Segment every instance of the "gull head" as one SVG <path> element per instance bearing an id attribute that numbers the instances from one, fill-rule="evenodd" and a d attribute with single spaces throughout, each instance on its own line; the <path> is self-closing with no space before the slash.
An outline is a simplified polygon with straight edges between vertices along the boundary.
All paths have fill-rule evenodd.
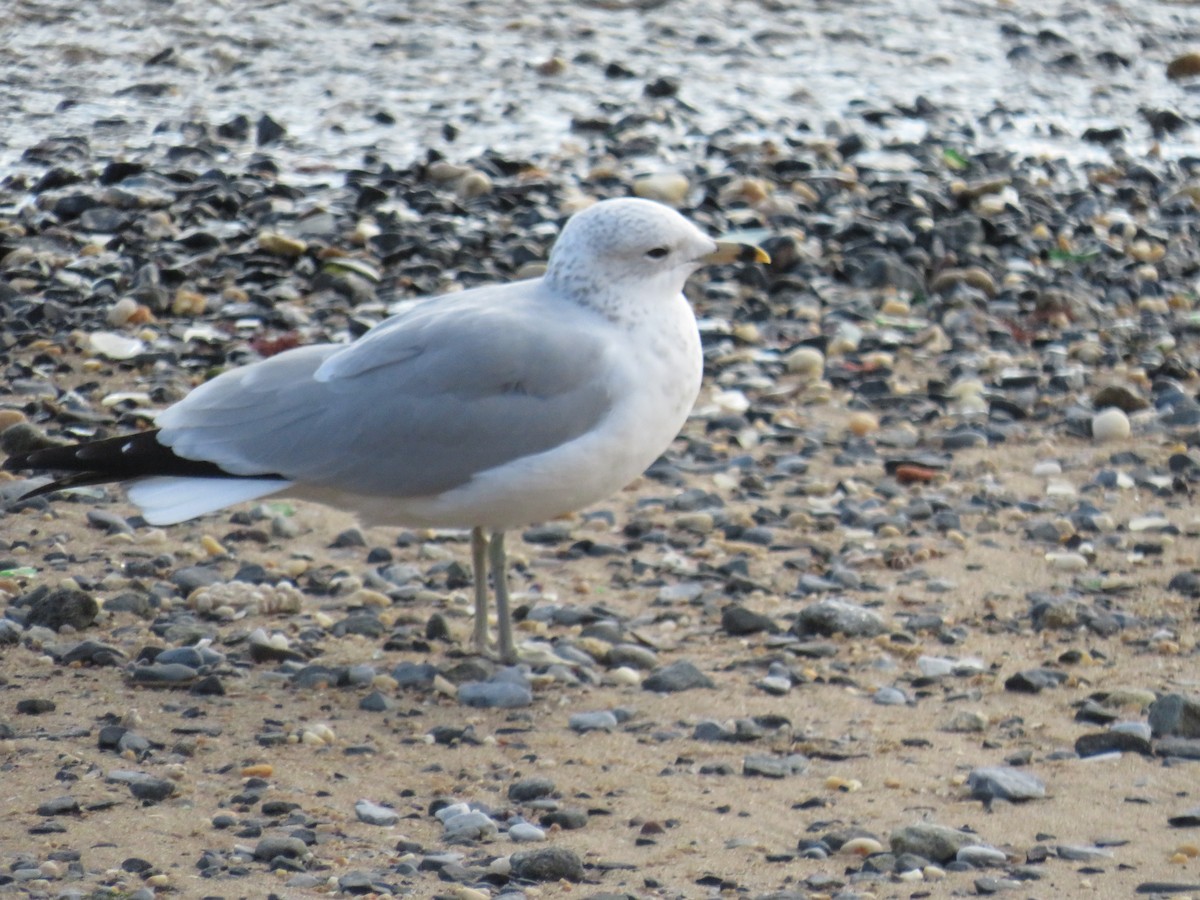
<path id="1" fill-rule="evenodd" d="M 550 254 L 545 280 L 548 286 L 557 293 L 613 316 L 618 308 L 659 296 L 672 302 L 680 294 L 687 278 L 697 269 L 706 264 L 766 259 L 761 249 L 715 241 L 673 209 L 638 197 L 604 200 L 574 215 L 565 225 Z"/>

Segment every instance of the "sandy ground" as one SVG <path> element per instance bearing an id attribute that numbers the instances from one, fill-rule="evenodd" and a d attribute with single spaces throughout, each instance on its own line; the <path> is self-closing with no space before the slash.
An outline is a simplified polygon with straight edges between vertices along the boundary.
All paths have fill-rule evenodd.
<path id="1" fill-rule="evenodd" d="M 256 862 L 249 877 L 219 881 L 199 878 L 195 864 L 205 849 L 230 849 L 239 839 L 210 825 L 213 815 L 256 816 L 231 804 L 248 765 L 271 765 L 269 799 L 293 801 L 323 825 L 313 865 L 331 878 L 397 861 L 400 837 L 441 850 L 441 825 L 427 814 L 430 802 L 443 795 L 504 808 L 507 786 L 518 778 L 544 774 L 555 781 L 565 803 L 594 813 L 585 829 L 551 833 L 551 843 L 576 850 L 588 865 L 588 885 L 548 884 L 529 889 L 529 896 L 582 896 L 602 890 L 642 897 L 713 895 L 712 875 L 733 893 L 755 894 L 795 885 L 817 872 L 838 878 L 860 866 L 858 859 L 766 861 L 832 829 L 860 827 L 885 839 L 893 829 L 923 821 L 970 829 L 1020 862 L 1033 847 L 1117 842 L 1110 859 L 1086 863 L 1050 858 L 1022 896 L 1126 896 L 1143 881 L 1200 881 L 1196 860 L 1170 861 L 1196 837 L 1167 827 L 1166 818 L 1194 805 L 1195 769 L 1135 756 L 1086 762 L 1045 759 L 1094 727 L 1073 722 L 1073 708 L 1091 693 L 1125 687 L 1187 691 L 1196 685 L 1190 626 L 1193 605 L 1163 590 L 1172 573 L 1196 558 L 1196 538 L 1181 535 L 1157 561 L 1135 565 L 1122 553 L 1101 551 L 1097 566 L 1127 573 L 1136 586 L 1116 603 L 1142 618 L 1183 621 L 1183 643 L 1153 640 L 1149 624 L 1106 639 L 1073 630 L 1034 633 L 1028 622 L 1026 591 L 1066 589 L 1072 576 L 1054 571 L 1014 525 L 986 535 L 969 535 L 964 547 L 928 535 L 913 542 L 923 573 L 956 586 L 933 595 L 913 570 L 869 572 L 883 589 L 882 614 L 927 607 L 968 628 L 968 638 L 953 648 L 920 634 L 911 642 L 835 639 L 839 652 L 832 659 L 792 661 L 812 679 L 779 699 L 754 688 L 773 654 L 761 636 L 734 639 L 721 632 L 717 615 L 675 606 L 654 615 L 652 587 L 613 588 L 613 573 L 628 564 L 557 560 L 552 550 L 515 541 L 512 549 L 543 594 L 574 603 L 600 601 L 625 617 L 643 617 L 637 633 L 660 648 L 662 662 L 690 659 L 715 680 L 716 688 L 660 697 L 631 686 L 574 687 L 544 683 L 529 710 L 473 711 L 437 694 L 400 694 L 394 713 L 359 711 L 360 689 L 290 690 L 261 665 L 225 680 L 226 697 L 205 698 L 133 687 L 118 668 L 61 669 L 32 647 L 7 648 L 0 659 L 4 699 L 1 716 L 18 734 L 0 745 L 5 815 L 0 821 L 4 865 L 23 852 L 46 858 L 57 847 L 80 850 L 91 882 L 138 887 L 139 877 L 116 872 L 130 855 L 148 859 L 179 896 L 302 896 Z M 1040 480 L 1026 474 L 1047 453 L 1065 461 L 1066 477 L 1082 485 L 1112 450 L 1064 438 L 1059 444 L 975 451 L 957 460 L 946 491 L 988 472 L 1014 497 L 1041 495 Z M 86 504 L 58 503 L 51 518 L 28 513 L 5 520 L 5 539 L 35 543 L 34 558 L 52 535 L 77 560 L 67 570 L 98 577 L 140 546 L 86 527 Z M 318 507 L 299 506 L 302 537 L 263 548 L 235 547 L 229 566 L 309 554 L 315 564 L 362 568 L 365 551 L 328 549 L 349 518 Z M 1019 807 L 999 803 L 988 813 L 960 786 L 971 767 L 997 764 L 1021 749 L 1032 751 L 1030 770 L 1047 782 L 1049 798 Z M 933 686 L 915 707 L 884 707 L 870 702 L 873 689 L 911 677 L 920 654 L 981 658 L 988 673 Z M 704 744 L 689 737 L 696 722 L 767 714 L 786 717 L 792 727 L 754 744 Z M 1051 663 L 1067 650 L 1088 651 L 1091 662 L 1070 667 L 1066 685 L 1035 696 L 1004 691 L 1003 680 L 1018 670 Z M 379 640 L 329 637 L 318 663 L 370 662 L 381 671 L 425 655 L 381 652 Z M 165 747 L 139 763 L 98 750 L 95 732 L 112 717 L 137 724 L 134 730 Z M 145 808 L 104 775 L 125 767 L 178 779 L 176 797 Z M 801 751 L 813 758 L 808 772 L 778 781 L 741 775 L 745 753 Z M 863 886 L 878 896 L 944 896 L 973 892 L 973 879 L 994 872 L 950 873 L 943 880 Z M 83 634 L 135 654 L 151 638 L 144 622 L 116 613 Z M 60 835 L 33 836 L 37 805 L 68 792 L 86 809 Z M 634 709 L 634 719 L 615 733 L 578 736 L 566 726 L 572 711 Z M 1105 498 L 1119 523 L 1154 507 L 1186 526 L 1192 511 L 1129 491 Z M 338 614 L 337 598 L 309 598 L 300 617 L 255 617 L 221 629 L 225 636 L 259 626 L 291 634 L 319 608 Z M 333 746 L 261 746 L 255 736 L 265 730 L 299 731 L 324 722 L 337 734 Z M 230 530 L 224 517 L 169 529 L 165 547 L 177 553 Z M 356 822 L 353 802 L 362 797 L 393 805 L 407 817 L 392 829 Z M 469 725 L 482 744 L 443 748 L 425 738 L 436 725 Z M 743 602 L 778 618 L 804 602 L 761 590 Z M 638 496 L 661 496 L 662 487 L 643 481 L 610 503 L 621 526 Z M 946 731 L 953 714 L 980 711 L 990 723 L 981 734 Z M 58 708 L 37 718 L 13 715 L 18 699 L 51 698 Z M 464 850 L 468 859 L 491 858 L 523 849 L 504 839 Z M 716 564 L 736 550 L 714 538 L 690 552 Z M 425 873 L 414 881 L 414 897 L 451 890 Z M 762 552 L 751 571 L 766 578 L 778 563 Z M 637 843 L 646 821 L 666 826 L 649 843 Z M 1136 440 L 1129 445 L 1153 459 L 1167 448 Z M 367 543 L 391 544 L 393 531 L 372 528 Z M 726 762 L 736 774 L 703 775 L 699 768 Z M 434 607 L 384 611 L 422 620 Z M 451 625 L 465 641 L 470 619 L 456 614 Z M 839 470 L 817 467 L 810 480 L 837 479 Z M 431 661 L 450 665 L 452 653 L 439 646 Z M 27 583 L 53 582 L 62 575 L 46 570 Z M 345 755 L 353 744 L 375 747 L 371 755 Z M 837 546 L 837 534 L 812 534 L 812 540 Z M 467 597 L 459 595 L 445 609 L 462 612 Z M 448 547 L 466 560 L 465 543 Z"/>

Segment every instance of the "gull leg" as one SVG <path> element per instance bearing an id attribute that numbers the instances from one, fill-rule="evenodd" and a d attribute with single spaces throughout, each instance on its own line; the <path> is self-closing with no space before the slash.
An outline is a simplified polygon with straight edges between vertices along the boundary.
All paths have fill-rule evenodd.
<path id="1" fill-rule="evenodd" d="M 492 536 L 489 547 L 490 566 L 495 588 L 498 623 L 499 653 L 501 661 L 507 664 L 514 664 L 518 661 L 513 639 L 507 576 L 507 563 L 504 545 L 504 531 L 495 531 Z"/>
<path id="2" fill-rule="evenodd" d="M 488 650 L 488 578 L 487 555 L 488 543 L 482 528 L 476 527 L 471 530 L 471 540 L 475 607 L 474 616 L 474 643 L 476 651 L 481 654 L 486 654 Z"/>

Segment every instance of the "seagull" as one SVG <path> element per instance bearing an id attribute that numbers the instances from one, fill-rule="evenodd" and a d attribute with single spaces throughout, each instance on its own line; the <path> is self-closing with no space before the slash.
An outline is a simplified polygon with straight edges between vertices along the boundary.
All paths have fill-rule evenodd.
<path id="1" fill-rule="evenodd" d="M 484 286 L 424 300 L 378 324 L 352 343 L 302 346 L 220 374 L 156 416 L 153 430 L 21 454 L 5 459 L 4 469 L 70 472 L 26 494 L 26 498 L 75 486 L 120 481 L 148 524 L 168 526 L 266 495 L 283 494 L 351 511 L 365 524 L 470 529 L 474 587 L 474 646 L 482 654 L 489 653 L 488 571 L 494 586 L 500 660 L 516 663 L 507 579 L 505 531 L 571 513 L 603 499 L 632 482 L 671 444 L 689 415 L 702 383 L 702 351 L 694 314 L 682 291 L 687 277 L 704 265 L 770 261 L 758 246 L 713 240 L 675 210 L 641 198 L 603 200 L 573 215 L 559 233 L 542 278 Z"/>

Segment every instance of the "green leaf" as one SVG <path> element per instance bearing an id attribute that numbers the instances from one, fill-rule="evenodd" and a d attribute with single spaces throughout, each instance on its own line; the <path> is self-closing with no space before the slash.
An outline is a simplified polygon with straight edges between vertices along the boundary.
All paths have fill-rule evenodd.
<path id="1" fill-rule="evenodd" d="M 943 148 L 943 157 L 947 166 L 953 170 L 960 171 L 967 169 L 970 165 L 969 161 L 961 154 L 957 151 L 951 148 Z"/>

